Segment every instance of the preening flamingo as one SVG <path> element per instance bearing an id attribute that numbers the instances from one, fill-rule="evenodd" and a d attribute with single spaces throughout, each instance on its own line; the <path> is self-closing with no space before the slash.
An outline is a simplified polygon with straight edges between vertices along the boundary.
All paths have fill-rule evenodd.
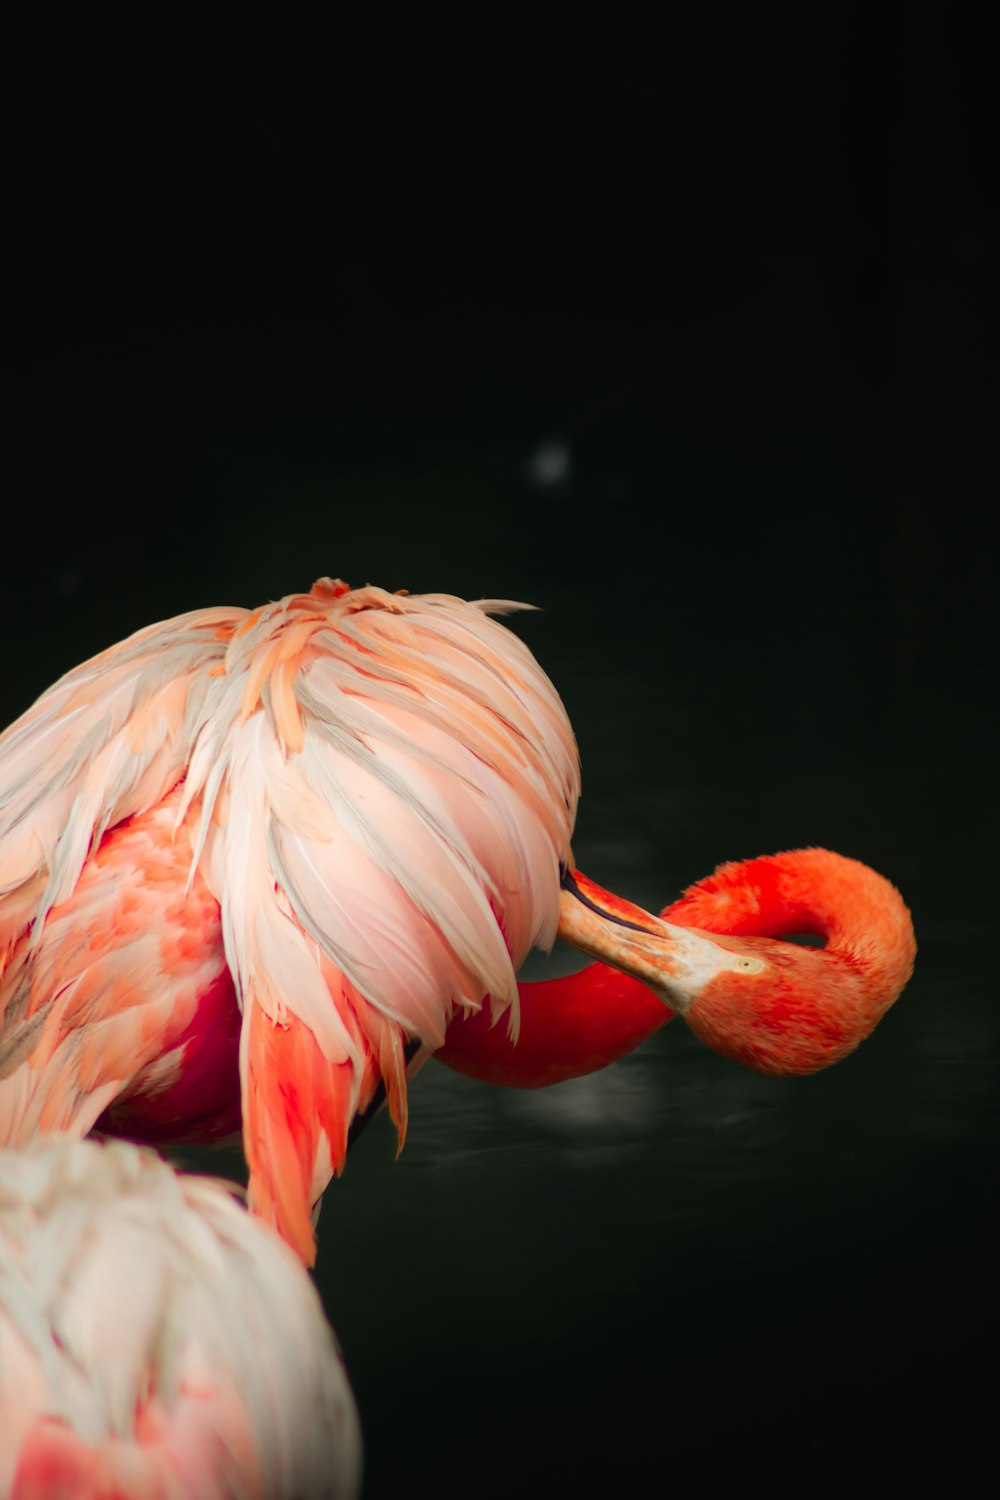
<path id="1" fill-rule="evenodd" d="M 151 1152 L 125 1142 L 77 1141 L 64 1136 L 43 1138 L 0 1156 L 0 1496 L 12 1500 L 65 1496 L 88 1500 L 127 1496 L 152 1500 L 302 1500 L 349 1500 L 360 1491 L 360 1431 L 355 1404 L 337 1347 L 309 1275 L 275 1232 L 246 1213 L 223 1183 L 177 1174 Z"/>
<path id="2" fill-rule="evenodd" d="M 558 934 L 653 986 L 714 1044 L 758 1064 L 762 1056 L 733 1036 L 732 1007 L 707 1003 L 724 995 L 774 1009 L 764 978 L 788 977 L 769 957 L 662 922 L 567 871 L 580 780 L 575 742 L 559 696 L 525 645 L 489 615 L 519 607 L 505 602 L 399 595 L 328 581 L 260 609 L 205 609 L 149 627 L 65 675 L 0 738 L 0 1142 L 22 1142 L 41 1129 L 86 1134 L 95 1124 L 150 1141 L 206 1140 L 242 1127 L 251 1205 L 311 1263 L 316 1251 L 310 1210 L 345 1159 L 350 1122 L 383 1090 L 403 1143 L 408 1050 L 440 1048 L 454 1016 L 488 1007 L 516 1039 L 520 1006 L 515 971 L 533 943 L 547 948 Z M 803 1072 L 851 1048 L 895 994 L 859 1003 L 852 985 L 825 984 L 834 1009 L 848 996 L 840 1043 L 795 1051 L 796 1004 L 785 1002 L 784 1054 Z"/>

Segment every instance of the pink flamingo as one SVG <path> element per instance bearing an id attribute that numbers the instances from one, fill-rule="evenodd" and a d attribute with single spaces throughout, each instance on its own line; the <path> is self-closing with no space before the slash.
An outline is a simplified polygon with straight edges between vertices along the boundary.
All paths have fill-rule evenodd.
<path id="1" fill-rule="evenodd" d="M 360 1491 L 361 1429 L 340 1354 L 311 1280 L 295 1256 L 273 1231 L 248 1215 L 223 1183 L 176 1173 L 152 1153 L 125 1142 L 78 1141 L 52 1136 L 0 1155 L 0 1494 L 12 1500 L 38 1500 L 42 1497 L 229 1500 L 293 1500 L 304 1495 L 349 1500 Z"/>
<path id="2" fill-rule="evenodd" d="M 650 985 L 713 1044 L 758 1066 L 804 1072 L 840 1057 L 866 1034 L 906 981 L 913 950 L 908 912 L 889 884 L 849 861 L 826 880 L 828 904 L 848 899 L 857 922 L 884 908 L 892 955 L 858 984 L 850 951 L 833 943 L 819 956 L 750 936 L 718 940 L 654 918 L 567 870 L 580 779 L 575 741 L 557 692 L 523 643 L 490 617 L 515 605 L 434 595 L 409 597 L 322 579 L 313 589 L 250 612 L 230 607 L 198 611 L 145 629 L 62 677 L 0 739 L 0 1144 L 52 1129 L 82 1135 L 95 1126 L 155 1142 L 215 1139 L 242 1128 L 251 1204 L 311 1264 L 316 1252 L 311 1209 L 345 1159 L 351 1122 L 383 1093 L 403 1144 L 408 1070 L 450 1039 L 445 1060 L 496 1072 L 502 1032 L 452 1020 L 487 1008 L 517 1038 L 521 1005 L 515 971 L 533 944 L 548 948 L 557 935 Z M 577 992 L 625 1010 L 608 1018 L 569 1003 L 563 1018 L 579 1035 L 527 1045 L 508 1079 L 545 1081 L 606 1062 L 668 1016 L 660 1001 L 597 970 L 585 971 Z M 788 930 L 744 926 L 738 901 L 718 917 L 735 933 Z M 530 989 L 532 1014 L 554 993 L 565 1006 L 573 983 L 559 980 L 555 991 Z M 710 929 L 703 902 L 677 916 Z M 766 1048 L 759 1018 L 785 1016 Z M 816 1006 L 828 1012 L 825 1045 L 816 1045 Z"/>

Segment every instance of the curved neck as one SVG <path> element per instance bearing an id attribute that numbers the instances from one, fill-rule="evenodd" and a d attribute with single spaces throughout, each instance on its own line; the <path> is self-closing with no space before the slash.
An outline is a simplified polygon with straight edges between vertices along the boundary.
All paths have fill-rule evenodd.
<path id="1" fill-rule="evenodd" d="M 786 964 L 799 952 L 805 965 L 832 980 L 838 971 L 850 976 L 849 1036 L 794 1070 L 810 1071 L 857 1045 L 902 990 L 912 970 L 915 946 L 909 915 L 895 887 L 867 866 L 827 850 L 807 849 L 722 866 L 660 913 L 667 922 L 721 936 L 763 938 L 810 934 L 826 939 L 826 953 L 810 961 L 800 949 L 788 948 Z M 453 1021 L 437 1059 L 468 1076 L 511 1087 L 539 1087 L 598 1070 L 637 1047 L 675 1015 L 672 1009 L 639 981 L 598 961 L 568 978 L 520 985 L 520 1035 L 516 1044 L 510 1040 L 505 1024 L 491 1025 L 488 1004 L 474 1015 Z M 789 1016 L 809 1008 L 809 997 L 797 987 Z M 749 1055 L 742 1060 L 774 1072 L 784 1068 L 756 1061 Z M 832 1011 L 818 1028 L 826 1034 L 833 1026 Z M 782 1006 L 771 1002 L 765 1012 L 774 1020 Z M 706 1035 L 705 1039 L 724 1052 L 733 1050 Z M 762 1013 L 750 1015 L 751 1025 L 759 1025 Z"/>
<path id="2" fill-rule="evenodd" d="M 715 1050 L 763 1072 L 785 1075 L 812 1073 L 835 1063 L 853 1051 L 871 1032 L 902 991 L 912 972 L 916 948 L 910 915 L 896 887 L 867 866 L 824 849 L 807 849 L 724 866 L 689 890 L 671 910 L 671 920 L 716 934 L 720 945 L 749 953 L 760 961 L 767 983 L 720 976 L 705 986 L 685 1017 L 691 1030 Z M 827 940 L 822 953 L 774 940 L 798 933 L 818 934 Z"/>
<path id="3" fill-rule="evenodd" d="M 722 865 L 713 874 L 690 887 L 681 898 L 661 914 L 667 920 L 715 934 L 737 936 L 782 937 L 798 934 L 824 937 L 828 954 L 861 968 L 877 967 L 895 973 L 911 970 L 915 949 L 909 916 L 895 887 L 863 863 L 821 848 L 811 848 Z"/>
<path id="4" fill-rule="evenodd" d="M 516 1044 L 509 1039 L 504 1021 L 492 1026 L 488 1003 L 475 1014 L 451 1022 L 444 1046 L 433 1055 L 460 1073 L 505 1087 L 536 1088 L 594 1072 L 632 1051 L 675 1014 L 642 983 L 598 961 L 575 974 L 550 981 L 519 983 L 520 1029 Z"/>

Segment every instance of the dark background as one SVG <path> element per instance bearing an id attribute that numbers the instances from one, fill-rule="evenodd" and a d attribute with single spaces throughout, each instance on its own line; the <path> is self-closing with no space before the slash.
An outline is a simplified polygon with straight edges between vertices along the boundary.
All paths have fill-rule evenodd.
<path id="1" fill-rule="evenodd" d="M 415 1473 L 447 1494 L 598 1479 L 614 1488 L 693 1472 L 809 1481 L 962 1466 L 985 1449 L 977 1354 L 994 1355 L 995 1147 L 994 799 L 996 199 L 992 54 L 971 16 L 922 7 L 618 4 L 602 18 L 551 5 L 441 9 L 373 3 L 354 12 L 321 5 L 178 7 L 142 18 L 38 15 L 9 45 L 3 93 L 5 199 L 4 720 L 81 658 L 151 620 L 209 603 L 261 603 L 332 573 L 360 583 L 532 600 L 545 611 L 516 623 L 562 691 L 581 742 L 585 791 L 575 852 L 595 878 L 657 906 L 722 859 L 819 842 L 868 861 L 897 881 L 913 908 L 922 952 L 913 986 L 865 1051 L 824 1078 L 791 1085 L 741 1077 L 672 1029 L 601 1081 L 529 1109 L 431 1069 L 414 1088 L 413 1135 L 399 1165 L 373 1127 L 324 1213 L 320 1274 L 366 1421 L 370 1497 Z M 629 1097 L 668 1100 L 635 1121 Z"/>

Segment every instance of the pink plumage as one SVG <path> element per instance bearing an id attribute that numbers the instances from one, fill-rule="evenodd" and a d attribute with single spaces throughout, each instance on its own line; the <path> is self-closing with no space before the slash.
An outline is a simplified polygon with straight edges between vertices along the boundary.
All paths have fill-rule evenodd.
<path id="1" fill-rule="evenodd" d="M 576 743 L 558 695 L 524 644 L 487 614 L 518 606 L 433 595 L 412 597 L 322 580 L 312 589 L 257 610 L 207 609 L 149 627 L 67 674 L 0 738 L 0 1141 L 18 1142 L 47 1127 L 84 1134 L 109 1107 L 127 1130 L 130 1109 L 166 1137 L 192 1131 L 184 1071 L 215 1045 L 220 1075 L 231 1067 L 232 1029 L 221 988 L 231 973 L 242 1014 L 239 1060 L 251 1203 L 311 1260 L 310 1207 L 343 1160 L 348 1122 L 383 1082 L 401 1135 L 405 1127 L 405 1042 L 438 1046 L 455 1011 L 478 1008 L 487 994 L 517 1034 L 516 969 L 532 944 L 551 945 L 559 919 L 559 865 L 567 857 L 579 786 Z M 232 1127 L 232 1091 L 222 1086 L 197 1114 L 201 1136 Z"/>
<path id="2" fill-rule="evenodd" d="M 360 1436 L 356 1410 L 338 1350 L 308 1275 L 277 1234 L 248 1215 L 222 1183 L 177 1175 L 153 1154 L 129 1144 L 50 1137 L 0 1156 L 0 1495 L 12 1500 L 72 1495 L 74 1499 L 197 1500 L 352 1500 L 360 1486 Z"/>

